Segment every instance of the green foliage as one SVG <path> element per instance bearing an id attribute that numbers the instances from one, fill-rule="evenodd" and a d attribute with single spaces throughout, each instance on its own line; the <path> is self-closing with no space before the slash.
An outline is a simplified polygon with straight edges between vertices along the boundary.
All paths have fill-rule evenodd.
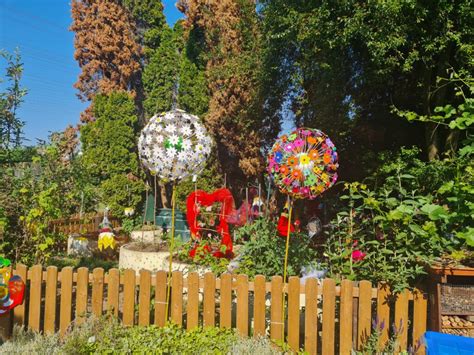
<path id="1" fill-rule="evenodd" d="M 83 154 L 81 159 L 84 167 L 89 176 L 90 183 L 98 187 L 98 192 L 101 198 L 101 202 L 109 206 L 114 215 L 122 216 L 124 208 L 129 207 L 136 208 L 141 201 L 145 186 L 140 177 L 139 163 L 136 148 L 137 118 L 133 99 L 125 92 L 115 92 L 109 95 L 97 95 L 94 99 L 93 104 L 95 121 L 89 123 L 81 127 L 81 138 Z"/>
<path id="2" fill-rule="evenodd" d="M 286 238 L 280 237 L 277 232 L 276 223 L 270 220 L 262 218 L 240 228 L 235 233 L 237 238 L 248 240 L 240 249 L 238 259 L 240 263 L 238 273 L 244 273 L 252 277 L 259 274 L 270 277 L 276 275 L 283 275 L 286 242 Z M 287 276 L 299 276 L 303 267 L 313 265 L 316 261 L 316 252 L 310 247 L 308 239 L 302 234 L 295 233 L 290 236 L 290 240 Z"/>
<path id="3" fill-rule="evenodd" d="M 145 327 L 126 327 L 120 324 L 115 318 L 107 317 L 99 318 L 90 318 L 84 323 L 75 327 L 62 338 L 57 335 L 43 335 L 30 331 L 26 331 L 21 328 L 15 328 L 14 336 L 0 347 L 0 352 L 7 353 L 85 354 L 126 353 L 145 353 L 168 354 L 172 353 L 187 354 L 203 353 L 210 354 L 221 354 L 230 352 L 234 354 L 248 354 L 250 349 L 257 350 L 259 354 L 277 354 L 269 340 L 259 339 L 253 340 L 239 338 L 234 331 L 212 327 L 199 328 L 189 331 L 178 326 L 170 324 L 164 327 L 149 326 Z"/>
<path id="4" fill-rule="evenodd" d="M 53 141 L 49 144 L 38 147 L 37 154 L 32 158 L 32 162 L 15 164 L 10 168 L 0 170 L 0 178 L 2 182 L 0 189 L 0 233 L 3 237 L 0 245 L 3 253 L 16 262 L 22 262 L 26 264 L 46 261 L 57 248 L 59 243 L 64 242 L 64 236 L 53 233 L 49 227 L 50 220 L 63 217 L 76 211 L 78 207 L 78 186 L 74 177 L 75 163 L 65 164 L 60 153 L 60 141 Z"/>
<path id="5" fill-rule="evenodd" d="M 146 52 L 148 59 L 147 65 L 145 66 L 142 79 L 146 97 L 144 104 L 145 111 L 150 118 L 154 114 L 163 112 L 171 109 L 173 101 L 173 92 L 176 85 L 179 59 L 179 53 L 177 50 L 173 30 L 166 26 L 162 29 L 160 45 L 155 49 L 150 49 Z"/>
<path id="6" fill-rule="evenodd" d="M 48 262 L 48 266 L 51 265 L 58 267 L 58 269 L 69 266 L 75 269 L 82 267 L 86 267 L 90 270 L 93 270 L 95 268 L 103 268 L 105 272 L 113 268 L 118 268 L 118 264 L 117 261 L 112 261 L 100 259 L 96 257 L 86 257 L 74 258 L 66 256 L 57 256 L 57 255 L 50 258 Z"/>
<path id="7" fill-rule="evenodd" d="M 380 348 L 380 343 L 384 327 L 389 325 L 381 324 L 372 324 L 373 328 L 369 336 L 364 338 L 362 344 L 361 349 L 356 351 L 354 349 L 352 353 L 354 355 L 359 355 L 386 354 L 394 354 L 398 352 L 399 343 L 398 338 L 402 332 L 402 328 L 397 328 L 394 324 L 393 331 L 383 347 L 384 348 Z M 418 345 L 408 353 L 415 354 L 420 345 Z M 405 355 L 405 352 L 400 353 Z"/>
<path id="8" fill-rule="evenodd" d="M 453 86 L 438 81 L 437 77 L 442 76 L 450 69 L 462 76 L 473 71 L 472 4 L 467 0 L 456 2 L 383 1 L 365 2 L 347 0 L 335 2 L 311 2 L 276 0 L 261 1 L 259 9 L 262 15 L 263 36 L 265 40 L 264 67 L 262 74 L 262 99 L 266 104 L 265 119 L 275 121 L 276 116 L 282 119 L 292 115 L 297 126 L 303 125 L 316 126 L 330 135 L 340 153 L 342 178 L 350 180 L 363 179 L 374 167 L 374 161 L 366 160 L 381 150 L 395 150 L 404 145 L 435 146 L 439 153 L 450 146 L 446 127 L 435 126 L 408 125 L 396 117 L 396 113 L 391 110 L 392 104 L 402 111 L 413 111 L 425 116 L 432 114 L 436 106 L 443 106 L 443 112 L 435 112 L 433 116 L 451 114 L 453 108 L 459 111 L 460 99 Z"/>
<path id="9" fill-rule="evenodd" d="M 3 155 L 2 151 L 7 151 L 20 145 L 22 136 L 22 129 L 24 124 L 18 116 L 18 109 L 23 101 L 23 97 L 27 94 L 27 90 L 21 87 L 20 83 L 23 73 L 23 65 L 20 53 L 17 49 L 13 55 L 4 50 L 0 50 L 0 57 L 6 61 L 6 69 L 5 79 L 0 77 L 0 84 L 7 80 L 9 85 L 4 92 L 0 92 L 0 153 Z"/>

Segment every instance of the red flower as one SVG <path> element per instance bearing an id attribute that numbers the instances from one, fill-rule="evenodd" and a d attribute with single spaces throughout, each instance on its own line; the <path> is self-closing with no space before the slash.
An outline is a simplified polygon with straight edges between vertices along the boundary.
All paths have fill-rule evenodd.
<path id="1" fill-rule="evenodd" d="M 352 253 L 352 258 L 355 262 L 363 260 L 366 256 L 366 253 L 363 252 L 359 250 L 354 250 Z"/>

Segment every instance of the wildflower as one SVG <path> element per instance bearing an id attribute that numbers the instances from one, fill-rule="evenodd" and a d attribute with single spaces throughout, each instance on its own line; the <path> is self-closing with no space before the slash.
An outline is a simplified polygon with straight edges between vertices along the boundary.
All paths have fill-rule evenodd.
<path id="1" fill-rule="evenodd" d="M 292 156 L 288 158 L 287 163 L 289 166 L 293 167 L 297 165 L 298 163 L 298 159 L 296 157 Z"/>

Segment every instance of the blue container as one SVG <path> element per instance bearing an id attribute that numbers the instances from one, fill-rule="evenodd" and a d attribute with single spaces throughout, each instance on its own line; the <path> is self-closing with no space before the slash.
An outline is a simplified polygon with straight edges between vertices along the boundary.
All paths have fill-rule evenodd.
<path id="1" fill-rule="evenodd" d="M 474 338 L 460 336 L 427 331 L 425 334 L 425 338 L 427 350 L 427 355 L 474 355 Z"/>

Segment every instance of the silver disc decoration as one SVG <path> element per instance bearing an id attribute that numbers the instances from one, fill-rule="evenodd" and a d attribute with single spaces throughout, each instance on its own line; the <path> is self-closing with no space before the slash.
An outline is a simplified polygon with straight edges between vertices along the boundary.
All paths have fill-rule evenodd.
<path id="1" fill-rule="evenodd" d="M 152 117 L 141 133 L 138 144 L 140 158 L 144 166 L 161 179 L 167 181 L 179 181 L 191 175 L 197 175 L 201 172 L 205 165 L 206 160 L 211 151 L 212 141 L 205 128 L 201 123 L 197 116 L 189 114 L 184 111 L 179 109 L 175 109 Z"/>

